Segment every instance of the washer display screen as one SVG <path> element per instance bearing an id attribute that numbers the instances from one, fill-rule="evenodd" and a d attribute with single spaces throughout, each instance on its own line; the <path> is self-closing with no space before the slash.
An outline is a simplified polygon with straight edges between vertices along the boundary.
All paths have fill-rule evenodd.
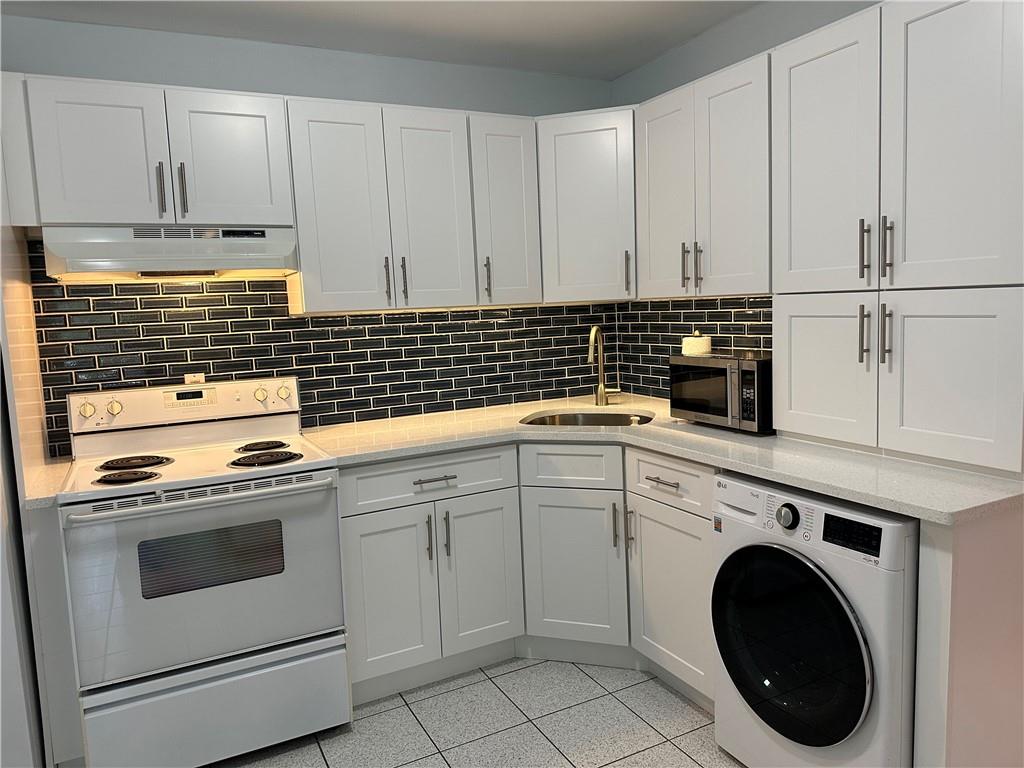
<path id="1" fill-rule="evenodd" d="M 815 747 L 833 746 L 851 736 L 864 720 L 871 700 L 872 674 L 870 654 L 852 607 L 827 575 L 816 564 L 788 547 L 759 543 L 739 549 L 726 558 L 718 572 L 712 592 L 712 619 L 716 643 L 733 684 L 756 715 L 780 735 L 800 744 Z"/>

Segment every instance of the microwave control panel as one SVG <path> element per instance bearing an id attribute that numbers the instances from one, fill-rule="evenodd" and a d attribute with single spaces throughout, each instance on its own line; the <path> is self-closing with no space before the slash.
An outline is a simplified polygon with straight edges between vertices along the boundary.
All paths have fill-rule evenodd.
<path id="1" fill-rule="evenodd" d="M 740 378 L 740 402 L 741 420 L 755 422 L 757 418 L 756 405 L 756 392 L 757 390 L 756 383 L 757 378 L 755 370 L 742 370 L 739 372 Z"/>

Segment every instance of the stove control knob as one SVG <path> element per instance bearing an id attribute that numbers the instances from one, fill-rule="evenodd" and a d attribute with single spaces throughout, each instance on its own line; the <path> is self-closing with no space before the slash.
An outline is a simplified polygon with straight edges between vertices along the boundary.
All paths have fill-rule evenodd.
<path id="1" fill-rule="evenodd" d="M 291 394 L 291 390 L 287 386 L 283 385 L 277 389 L 277 394 L 282 400 L 286 400 L 290 398 Z"/>
<path id="2" fill-rule="evenodd" d="M 120 401 L 114 399 L 107 404 L 106 409 L 108 413 L 115 416 L 119 414 L 124 410 L 123 405 Z"/>
<path id="3" fill-rule="evenodd" d="M 86 401 L 81 404 L 78 410 L 80 415 L 85 418 L 90 418 L 96 413 L 96 409 L 94 405 L 90 402 Z"/>
<path id="4" fill-rule="evenodd" d="M 263 387 L 258 387 L 254 392 L 254 397 L 257 401 L 262 402 L 266 401 L 268 397 L 268 391 Z"/>
<path id="5" fill-rule="evenodd" d="M 800 516 L 799 512 L 795 506 L 789 503 L 785 503 L 776 508 L 775 517 L 778 523 L 786 530 L 794 530 L 798 525 L 800 520 Z"/>

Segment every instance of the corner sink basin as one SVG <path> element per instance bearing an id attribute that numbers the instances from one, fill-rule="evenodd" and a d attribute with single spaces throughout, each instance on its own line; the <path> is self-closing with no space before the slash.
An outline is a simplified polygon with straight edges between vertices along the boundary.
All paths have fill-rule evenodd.
<path id="1" fill-rule="evenodd" d="M 542 413 L 531 415 L 521 420 L 521 424 L 544 426 L 629 426 L 635 424 L 646 424 L 653 420 L 653 414 L 641 413 L 606 412 L 560 412 L 546 414 Z"/>

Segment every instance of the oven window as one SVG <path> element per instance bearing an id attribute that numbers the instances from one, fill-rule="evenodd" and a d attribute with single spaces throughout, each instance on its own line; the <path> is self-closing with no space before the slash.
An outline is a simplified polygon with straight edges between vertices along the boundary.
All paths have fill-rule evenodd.
<path id="1" fill-rule="evenodd" d="M 282 573 L 284 569 L 282 524 L 280 520 L 264 521 L 143 541 L 138 544 L 138 554 L 142 596 L 149 599 L 187 592 Z"/>
<path id="2" fill-rule="evenodd" d="M 724 367 L 681 366 L 672 370 L 672 388 L 671 395 L 673 408 L 700 413 L 724 417 L 728 417 L 728 369 Z"/>

